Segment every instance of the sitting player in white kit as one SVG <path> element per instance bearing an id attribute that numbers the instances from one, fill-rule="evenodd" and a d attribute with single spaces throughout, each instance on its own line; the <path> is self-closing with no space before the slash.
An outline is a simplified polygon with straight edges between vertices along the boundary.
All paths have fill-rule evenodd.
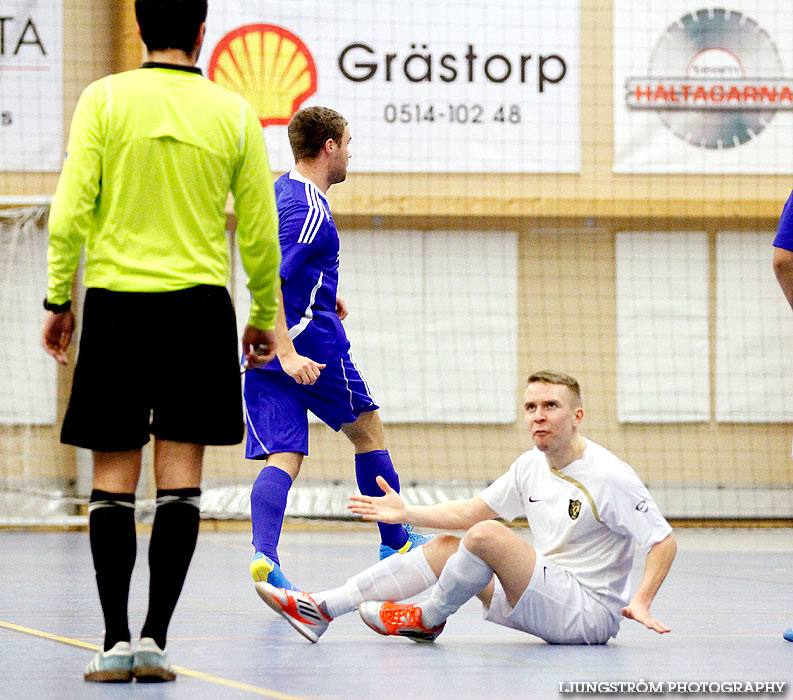
<path id="1" fill-rule="evenodd" d="M 255 584 L 260 597 L 305 637 L 315 643 L 335 617 L 357 609 L 364 622 L 379 634 L 404 636 L 417 641 L 432 641 L 443 631 L 447 619 L 474 595 L 483 602 L 484 619 L 533 634 L 552 644 L 602 644 L 617 635 L 622 617 L 632 619 L 661 634 L 671 630 L 650 614 L 650 605 L 667 574 L 677 551 L 671 528 L 635 471 L 606 449 L 577 433 L 584 416 L 578 382 L 564 373 L 544 371 L 530 375 L 524 397 L 525 417 L 535 448 L 521 455 L 505 473 L 474 498 L 426 506 L 406 506 L 399 494 L 378 478 L 384 497 L 352 496 L 349 508 L 367 520 L 441 529 L 468 530 L 462 539 L 446 533 L 398 557 L 390 557 L 356 575 L 339 588 L 312 594 L 275 587 L 265 582 Z M 635 545 L 647 552 L 643 576 L 632 599 L 630 580 Z M 534 547 L 495 518 L 509 521 L 525 515 L 534 537 Z M 429 588 L 429 596 L 414 604 L 393 603 L 415 596 Z"/>

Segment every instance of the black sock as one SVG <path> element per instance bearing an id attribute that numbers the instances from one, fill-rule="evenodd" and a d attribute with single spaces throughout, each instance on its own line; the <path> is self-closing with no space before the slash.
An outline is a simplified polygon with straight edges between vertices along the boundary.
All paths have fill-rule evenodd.
<path id="1" fill-rule="evenodd" d="M 135 495 L 112 493 L 94 489 L 91 494 L 89 509 L 89 534 L 99 596 L 105 623 L 104 651 L 109 651 L 118 641 L 131 641 L 128 623 L 128 601 L 131 577 L 136 557 L 135 512 Z"/>
<path id="2" fill-rule="evenodd" d="M 168 627 L 180 595 L 197 541 L 199 525 L 199 505 L 201 492 L 199 488 L 185 488 L 187 489 L 157 490 L 157 505 L 149 549 L 150 584 L 149 591 L 149 609 L 140 637 L 152 637 L 161 649 L 165 648 Z"/>

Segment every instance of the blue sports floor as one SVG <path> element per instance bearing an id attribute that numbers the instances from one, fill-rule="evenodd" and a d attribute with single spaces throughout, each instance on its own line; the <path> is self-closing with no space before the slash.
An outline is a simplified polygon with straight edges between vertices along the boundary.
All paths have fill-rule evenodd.
<path id="1" fill-rule="evenodd" d="M 781 631 L 793 624 L 793 533 L 789 530 L 677 530 L 679 556 L 652 610 L 673 632 L 661 637 L 626 619 L 617 638 L 603 647 L 552 647 L 536 638 L 482 621 L 478 601 L 469 602 L 449 623 L 434 645 L 417 645 L 405 639 L 381 637 L 370 631 L 354 613 L 336 620 L 317 645 L 311 645 L 258 599 L 247 571 L 251 551 L 246 530 L 204 529 L 169 634 L 168 651 L 179 674 L 176 683 L 153 685 L 87 684 L 81 672 L 102 639 L 102 624 L 86 532 L 0 531 L 0 698 L 11 700 L 86 699 L 242 700 L 247 698 L 377 700 L 412 698 L 488 700 L 574 697 L 559 690 L 576 681 L 646 681 L 659 682 L 786 681 L 788 697 L 793 696 L 793 643 L 783 641 Z M 285 571 L 300 587 L 317 590 L 342 583 L 349 574 L 370 565 L 378 554 L 374 526 L 351 524 L 323 527 L 286 526 L 280 552 Z M 139 633 L 146 607 L 148 535 L 141 532 L 130 606 L 132 637 Z M 636 576 L 644 559 L 638 556 Z"/>

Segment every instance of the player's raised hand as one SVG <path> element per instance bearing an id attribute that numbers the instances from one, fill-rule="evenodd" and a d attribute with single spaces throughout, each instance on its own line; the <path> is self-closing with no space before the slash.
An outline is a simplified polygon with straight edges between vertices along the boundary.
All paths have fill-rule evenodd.
<path id="1" fill-rule="evenodd" d="M 661 634 L 670 632 L 671 630 L 658 620 L 652 617 L 647 607 L 636 603 L 632 601 L 629 605 L 621 610 L 621 614 L 628 619 L 632 619 L 644 625 L 649 629 Z"/>
<path id="2" fill-rule="evenodd" d="M 313 385 L 319 378 L 321 371 L 327 366 L 322 363 L 318 363 L 307 357 L 300 355 L 295 352 L 290 352 L 279 356 L 280 363 L 285 373 L 294 379 L 298 384 L 309 385 Z"/>
<path id="3" fill-rule="evenodd" d="M 385 495 L 381 497 L 375 497 L 355 494 L 349 497 L 348 509 L 357 514 L 362 516 L 363 520 L 374 521 L 393 524 L 399 524 L 405 522 L 406 510 L 403 499 L 395 490 L 391 488 L 382 476 L 377 476 L 376 480 L 379 487 L 384 491 Z"/>

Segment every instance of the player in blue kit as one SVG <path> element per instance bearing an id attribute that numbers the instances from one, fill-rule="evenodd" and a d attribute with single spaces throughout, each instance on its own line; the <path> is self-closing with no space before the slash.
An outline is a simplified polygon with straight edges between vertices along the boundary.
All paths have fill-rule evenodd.
<path id="1" fill-rule="evenodd" d="M 281 306 L 275 323 L 279 349 L 276 359 L 264 367 L 247 371 L 244 382 L 247 430 L 246 458 L 267 460 L 253 486 L 250 500 L 255 555 L 250 567 L 253 578 L 283 588 L 294 588 L 281 571 L 277 551 L 288 494 L 308 451 L 307 409 L 336 431 L 341 430 L 354 445 L 356 481 L 363 495 L 379 496 L 383 493 L 376 482 L 377 475 L 383 477 L 392 489 L 399 490 L 399 480 L 385 445 L 383 428 L 375 402 L 350 353 L 350 345 L 341 321 L 348 315 L 345 303 L 337 294 L 339 263 L 339 239 L 326 196 L 329 187 L 346 179 L 351 134 L 346 120 L 332 109 L 311 106 L 296 113 L 289 122 L 288 133 L 296 168 L 280 177 L 275 184 L 282 255 L 281 275 Z M 381 534 L 380 559 L 403 552 L 430 539 L 400 525 L 377 523 Z"/>
<path id="2" fill-rule="evenodd" d="M 773 243 L 774 249 L 773 266 L 776 277 L 789 304 L 793 307 L 793 193 L 791 193 L 785 205 L 780 219 L 776 236 Z M 786 640 L 793 642 L 793 625 L 782 634 Z"/>

